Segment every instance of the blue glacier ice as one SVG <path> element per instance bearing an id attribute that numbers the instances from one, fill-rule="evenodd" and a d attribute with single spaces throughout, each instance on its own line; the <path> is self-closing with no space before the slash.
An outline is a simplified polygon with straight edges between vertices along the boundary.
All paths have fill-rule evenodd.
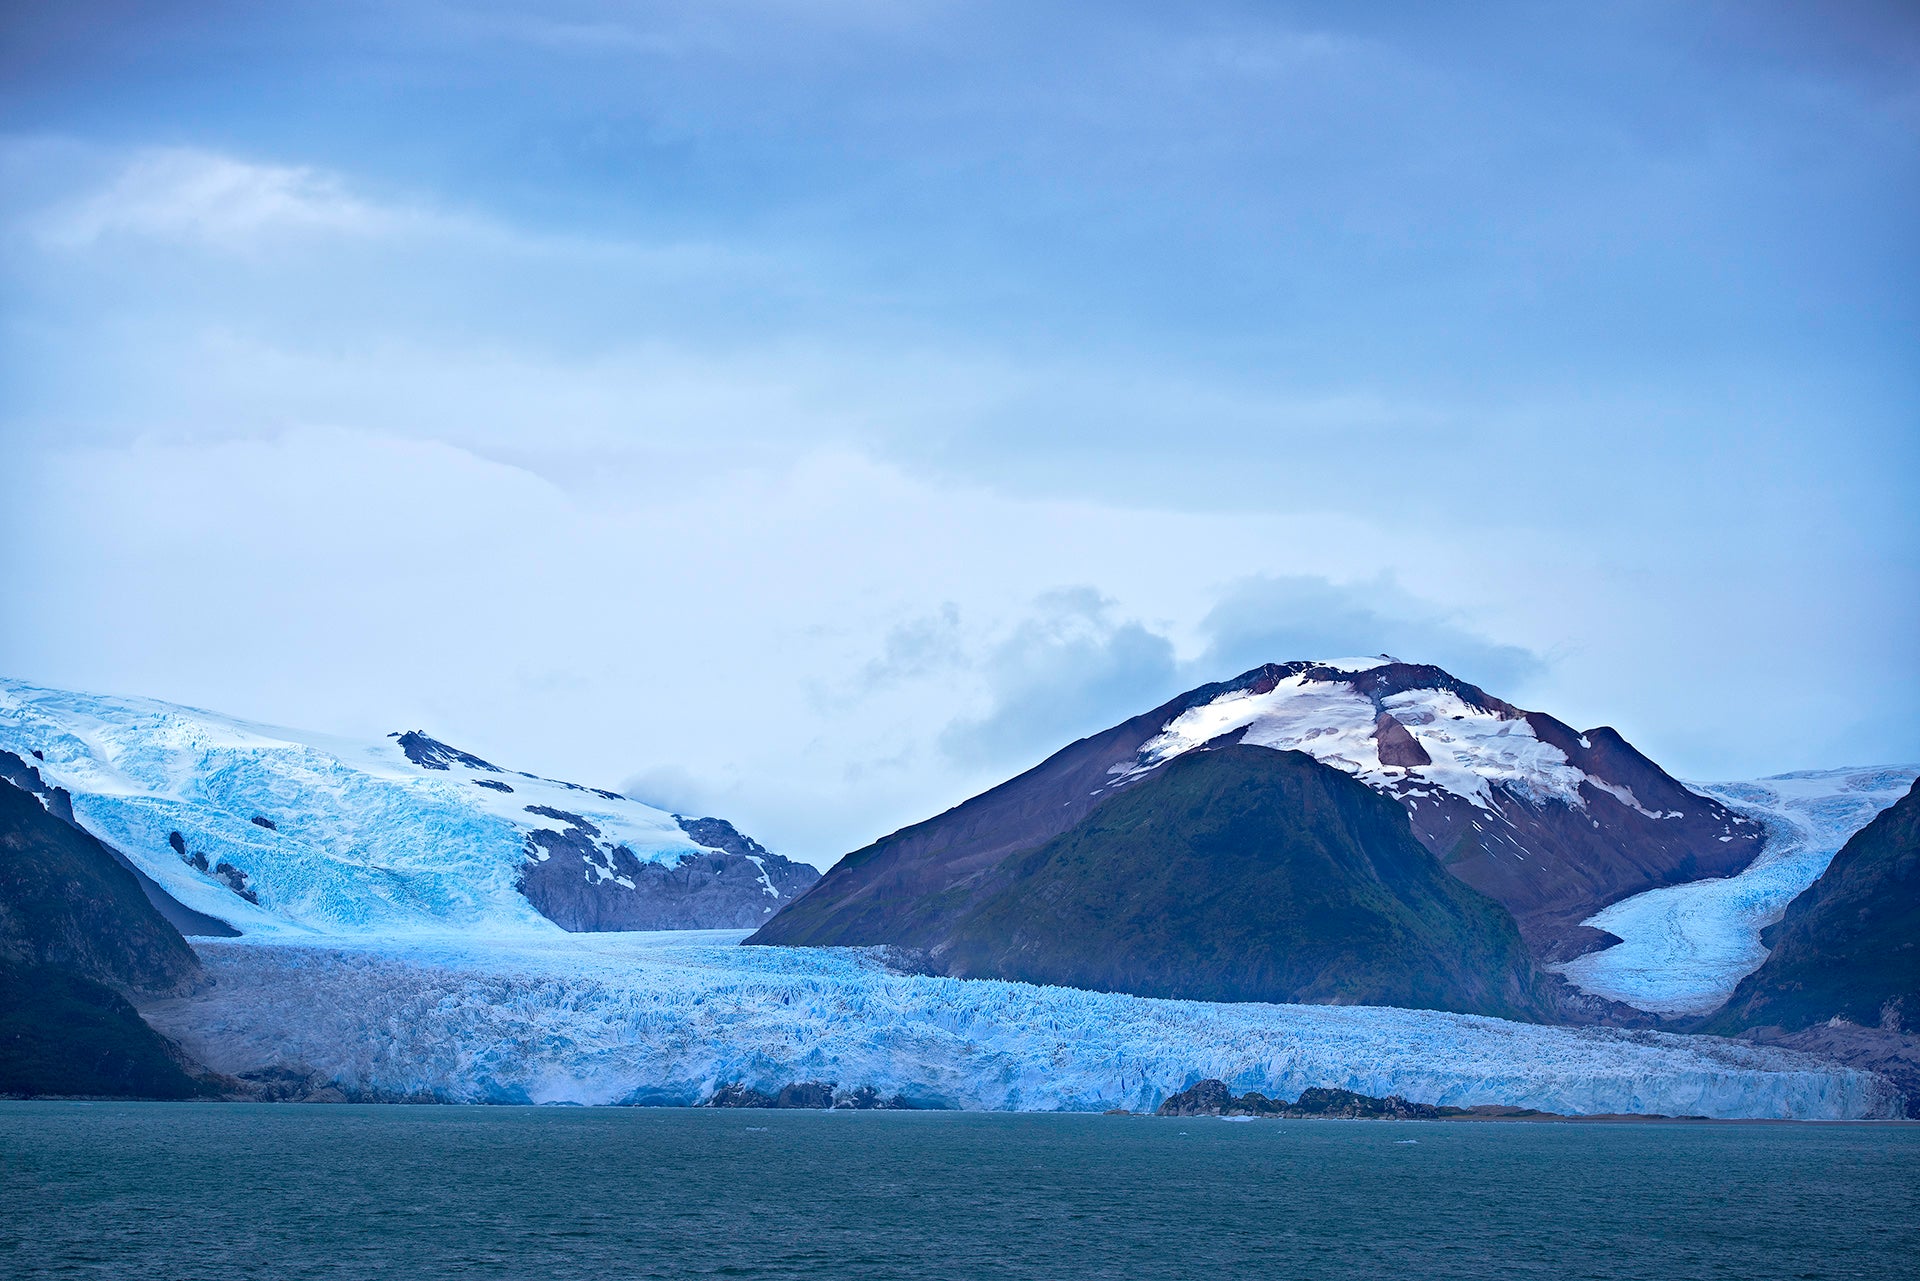
<path id="1" fill-rule="evenodd" d="M 600 829 L 602 845 L 623 844 L 642 860 L 669 861 L 699 849 L 667 812 L 608 793 L 453 758 L 426 767 L 411 760 L 396 738 L 366 743 L 252 723 L 155 700 L 74 693 L 0 679 L 0 748 L 29 759 L 48 782 L 70 791 L 77 821 L 125 855 L 184 905 L 233 924 L 246 935 L 289 938 L 364 934 L 384 938 L 454 927 L 513 933 L 558 933 L 514 887 L 531 830 L 557 824 L 528 807 L 579 815 Z M 212 869 L 224 862 L 244 876 L 252 903 Z M 173 833 L 206 867 L 190 862 L 169 843 Z"/>
<path id="2" fill-rule="evenodd" d="M 1604 1028 L 1553 1028 L 1464 1015 L 1387 1008 L 1226 1004 L 1151 999 L 1014 983 L 893 974 L 865 950 L 740 947 L 736 931 L 673 934 L 577 935 L 491 944 L 461 936 L 377 946 L 362 938 L 331 946 L 231 940 L 201 946 L 213 985 L 204 993 L 148 1009 L 149 1018 L 216 1069 L 237 1074 L 279 1067 L 376 1095 L 535 1103 L 696 1103 L 732 1080 L 767 1089 L 809 1079 L 902 1094 L 921 1104 L 974 1109 L 1063 1110 L 1147 1109 L 1205 1076 L 1287 1099 L 1314 1085 L 1456 1105 L 1499 1103 L 1567 1113 L 1631 1112 L 1710 1116 L 1832 1119 L 1891 1115 L 1896 1095 L 1880 1078 L 1743 1042 Z"/>
<path id="3" fill-rule="evenodd" d="M 1661 1015 L 1701 1014 L 1719 1007 L 1768 954 L 1760 931 L 1781 918 L 1791 900 L 1816 880 L 1849 837 L 1906 792 L 1920 771 L 1920 765 L 1795 772 L 1744 783 L 1689 783 L 1690 787 L 1766 824 L 1767 841 L 1759 857 L 1742 873 L 1647 891 L 1612 905 L 1583 922 L 1621 937 L 1621 944 L 1576 958 L 1556 968 L 1582 989 Z"/>

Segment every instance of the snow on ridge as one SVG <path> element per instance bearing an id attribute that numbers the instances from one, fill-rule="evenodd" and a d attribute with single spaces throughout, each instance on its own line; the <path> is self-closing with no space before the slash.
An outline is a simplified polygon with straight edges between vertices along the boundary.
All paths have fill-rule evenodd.
<path id="1" fill-rule="evenodd" d="M 998 981 L 886 973 L 866 950 L 733 946 L 743 931 L 683 935 L 567 935 L 490 944 L 466 936 L 385 946 L 366 939 L 321 947 L 234 939 L 198 946 L 215 985 L 148 1010 L 154 1024 L 216 1070 L 236 1074 L 280 1066 L 388 1098 L 422 1093 L 457 1101 L 693 1104 L 732 1080 L 766 1090 L 804 1079 L 870 1086 L 928 1104 L 984 1110 L 1145 1110 L 1204 1076 L 1287 1099 L 1314 1085 L 1456 1105 L 1495 1103 L 1567 1113 L 1625 1112 L 1813 1119 L 1888 1116 L 1896 1105 L 1884 1081 L 1799 1055 L 1733 1041 L 1604 1028 L 1554 1028 L 1465 1015 L 1375 1007 L 1219 1004 L 1146 998 Z"/>
<path id="2" fill-rule="evenodd" d="M 1360 673 L 1400 662 L 1397 658 L 1383 654 L 1375 656 L 1314 660 L 1314 665 L 1352 674 Z"/>
<path id="3" fill-rule="evenodd" d="M 641 860 L 667 861 L 700 850 L 671 814 L 623 797 L 521 773 L 476 769 L 455 758 L 439 769 L 416 765 L 395 739 L 369 743 L 263 725 L 155 700 L 60 691 L 0 678 L 0 747 L 30 759 L 48 781 L 72 793 L 75 817 L 187 906 L 254 934 L 289 936 L 414 933 L 455 928 L 516 932 L 556 932 L 515 887 L 530 831 L 590 825 L 603 852 L 622 844 Z"/>
<path id="4" fill-rule="evenodd" d="M 1302 751 L 1383 791 L 1419 781 L 1455 794 L 1486 810 L 1493 807 L 1492 786 L 1503 785 L 1534 802 L 1555 801 L 1584 810 L 1580 785 L 1594 780 L 1570 763 L 1562 750 L 1537 738 L 1529 721 L 1473 707 L 1451 690 L 1427 687 L 1410 689 L 1381 699 L 1378 707 L 1394 715 L 1432 759 L 1428 766 L 1386 766 L 1381 762 L 1375 732 L 1377 714 L 1374 701 L 1345 680 L 1315 679 L 1304 672 L 1278 681 L 1269 691 L 1232 690 L 1179 714 L 1143 746 L 1136 761 L 1112 769 L 1117 782 L 1136 777 L 1225 734 L 1244 729 L 1240 742 L 1250 745 Z"/>
<path id="5" fill-rule="evenodd" d="M 1821 875 L 1847 839 L 1902 796 L 1920 774 L 1920 764 L 1794 772 L 1751 781 L 1686 784 L 1689 788 L 1765 825 L 1768 837 L 1757 860 L 1740 874 L 1651 890 L 1612 905 L 1583 922 L 1622 938 L 1621 944 L 1576 958 L 1556 968 L 1583 990 L 1666 1016 L 1702 1015 L 1724 1004 L 1742 979 L 1759 967 L 1768 955 L 1760 931 L 1781 918 L 1790 902 Z"/>

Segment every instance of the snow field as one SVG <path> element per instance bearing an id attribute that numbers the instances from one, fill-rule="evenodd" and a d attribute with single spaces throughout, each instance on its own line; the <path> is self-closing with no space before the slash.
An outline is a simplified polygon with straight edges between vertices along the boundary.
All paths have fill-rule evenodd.
<path id="1" fill-rule="evenodd" d="M 1591 780 L 1556 747 L 1539 740 L 1525 718 L 1506 718 L 1468 705 L 1450 690 L 1413 688 L 1383 700 L 1382 706 L 1403 724 L 1432 760 L 1432 765 L 1390 769 L 1379 761 L 1373 702 L 1346 683 L 1296 676 L 1283 679 L 1270 692 L 1231 691 L 1181 714 L 1143 746 L 1137 761 L 1114 772 L 1122 777 L 1133 777 L 1233 730 L 1245 728 L 1241 743 L 1304 752 L 1381 790 L 1393 791 L 1414 779 L 1453 793 L 1485 809 L 1492 806 L 1492 786 L 1500 783 L 1536 802 L 1551 800 L 1584 809 L 1579 785 Z"/>

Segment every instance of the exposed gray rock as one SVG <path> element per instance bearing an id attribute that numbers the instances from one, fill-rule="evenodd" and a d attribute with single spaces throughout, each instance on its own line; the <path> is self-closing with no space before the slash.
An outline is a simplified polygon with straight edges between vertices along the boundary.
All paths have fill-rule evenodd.
<path id="1" fill-rule="evenodd" d="M 1161 1116 L 1259 1116 L 1290 1119 L 1332 1118 L 1343 1119 L 1406 1119 L 1429 1120 L 1470 1114 L 1466 1109 L 1413 1103 L 1397 1095 L 1380 1098 L 1340 1089 L 1308 1088 L 1294 1103 L 1271 1099 L 1256 1091 L 1235 1097 L 1223 1081 L 1208 1078 L 1164 1101 L 1155 1114 Z"/>
<path id="2" fill-rule="evenodd" d="M 458 763 L 468 768 L 495 773 L 506 772 L 493 764 L 466 752 L 434 739 L 418 730 L 388 735 L 394 738 L 410 762 L 424 769 L 447 770 L 450 763 Z"/>
<path id="3" fill-rule="evenodd" d="M 600 828 L 580 816 L 548 806 L 528 806 L 528 810 L 562 825 L 534 830 L 528 836 L 529 859 L 522 869 L 518 887 L 537 910 L 564 929 L 576 932 L 728 928 L 751 928 L 762 924 L 818 878 L 817 870 L 770 853 L 719 820 L 697 820 L 725 828 L 742 852 L 716 849 L 683 856 L 671 864 L 641 860 L 626 846 L 604 842 Z"/>

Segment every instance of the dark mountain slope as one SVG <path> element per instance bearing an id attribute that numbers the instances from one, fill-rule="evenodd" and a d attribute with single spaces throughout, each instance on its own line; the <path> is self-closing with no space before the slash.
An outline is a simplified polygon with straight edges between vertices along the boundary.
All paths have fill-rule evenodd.
<path id="1" fill-rule="evenodd" d="M 1178 714 L 1232 688 L 1233 681 L 1204 686 L 1104 732 L 1073 743 L 1025 773 L 927 821 L 900 830 L 838 861 L 808 892 L 783 909 L 748 941 L 784 945 L 899 944 L 913 946 L 912 938 L 939 929 L 957 900 L 952 893 L 995 866 L 1010 853 L 1034 848 L 1071 827 L 1110 795 L 1111 769 L 1135 758 L 1141 746 Z"/>
<path id="2" fill-rule="evenodd" d="M 176 930 L 155 910 L 132 875 L 94 838 L 47 811 L 33 795 L 10 782 L 0 782 L 0 1094 L 187 1098 L 210 1092 L 187 1072 L 178 1051 L 143 1022 L 122 992 L 175 990 L 198 974 L 198 960 Z"/>
<path id="3" fill-rule="evenodd" d="M 148 1026 L 126 998 L 112 988 L 58 966 L 28 966 L 0 957 L 0 1096 L 29 1097 L 41 1096 L 182 1099 L 210 1096 L 219 1092 L 187 1071 L 178 1049 Z"/>
<path id="4" fill-rule="evenodd" d="M 24 964 L 57 965 L 94 981 L 145 991 L 169 991 L 198 973 L 198 960 L 180 935 L 152 906 L 131 873 L 93 836 L 49 813 L 34 796 L 9 783 L 0 783 L 0 949 Z"/>
<path id="5" fill-rule="evenodd" d="M 102 847 L 117 863 L 131 874 L 154 909 L 183 935 L 190 937 L 236 937 L 240 932 L 219 919 L 186 907 L 170 895 L 140 869 L 119 850 L 103 843 Z M 52 815 L 73 826 L 79 826 L 74 814 L 71 795 L 63 788 L 48 784 L 36 767 L 14 753 L 0 749 L 0 777 L 37 796 Z"/>
<path id="6" fill-rule="evenodd" d="M 1782 920 L 1766 932 L 1772 951 L 1759 969 L 1742 981 L 1726 1005 L 1708 1020 L 1706 1031 L 1730 1032 L 1749 1027 L 1776 1026 L 1796 1030 L 1837 1017 L 1855 1024 L 1896 1032 L 1920 1030 L 1920 781 L 1911 791 L 1852 837 L 1817 881 L 1791 902 Z"/>
<path id="7" fill-rule="evenodd" d="M 1445 872 L 1415 838 L 1399 805 L 1302 753 L 1229 746 L 1185 755 L 1038 850 L 1008 858 L 991 877 L 995 886 L 927 950 L 944 972 L 1190 999 L 1396 1005 L 1523 1018 L 1543 1018 L 1552 1008 L 1509 913 Z"/>

